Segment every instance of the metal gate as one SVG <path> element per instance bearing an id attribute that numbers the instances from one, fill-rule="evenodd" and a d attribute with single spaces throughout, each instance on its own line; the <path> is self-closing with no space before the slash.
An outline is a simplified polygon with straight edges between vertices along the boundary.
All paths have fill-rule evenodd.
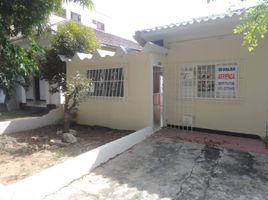
<path id="1" fill-rule="evenodd" d="M 179 77 L 178 79 L 179 81 L 178 85 L 179 85 L 178 97 L 179 113 L 179 128 L 183 130 L 190 131 L 194 130 L 193 129 L 194 106 L 195 85 L 195 81 L 194 76 L 195 78 L 195 72 L 193 67 L 189 66 L 185 66 L 179 67 L 179 73 L 177 73 Z"/>

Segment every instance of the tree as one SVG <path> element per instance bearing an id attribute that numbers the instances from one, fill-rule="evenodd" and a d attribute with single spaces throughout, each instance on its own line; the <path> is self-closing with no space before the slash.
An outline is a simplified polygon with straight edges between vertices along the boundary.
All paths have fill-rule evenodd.
<path id="1" fill-rule="evenodd" d="M 38 65 L 36 57 L 41 48 L 38 48 L 37 43 L 34 42 L 34 35 L 36 34 L 38 27 L 43 27 L 47 22 L 49 15 L 54 11 L 60 9 L 63 0 L 33 0 L 29 1 L 13 0 L 0 0 L 0 55 L 1 59 L 0 64 L 0 88 L 4 90 L 7 98 L 11 97 L 11 92 L 18 83 L 25 87 L 29 84 L 29 77 L 38 71 Z M 24 48 L 12 43 L 12 39 L 16 38 L 21 37 L 29 40 L 30 44 L 28 48 Z M 65 0 L 65 2 L 71 1 L 79 3 L 84 6 L 93 8 L 93 4 L 92 0 Z"/>
<path id="2" fill-rule="evenodd" d="M 72 58 L 76 52 L 90 53 L 95 51 L 98 47 L 98 43 L 95 37 L 93 30 L 89 27 L 83 25 L 79 25 L 74 22 L 70 20 L 70 21 L 64 24 L 59 25 L 57 33 L 53 37 L 51 43 L 51 48 L 46 50 L 45 58 L 42 62 L 41 72 L 41 76 L 44 80 L 48 81 L 51 86 L 51 92 L 53 93 L 61 91 L 61 92 L 65 92 L 66 88 L 66 69 L 65 62 L 61 61 L 59 55 L 63 55 L 68 58 Z"/>
<path id="3" fill-rule="evenodd" d="M 37 55 L 40 51 L 38 46 L 34 42 L 29 49 L 24 49 L 17 45 L 13 45 L 8 41 L 4 41 L 6 42 L 2 42 L 2 47 L 0 50 L 0 58 L 1 56 L 0 63 L 0 89 L 2 89 L 6 96 L 5 103 L 11 96 L 15 87 L 17 84 L 21 85 L 26 88 L 30 84 L 30 79 L 29 74 L 35 74 L 38 70 L 38 63 Z"/>
<path id="4" fill-rule="evenodd" d="M 68 81 L 66 85 L 65 95 L 64 114 L 64 120 L 63 133 L 65 133 L 69 132 L 70 126 L 70 121 L 73 114 L 76 114 L 77 110 L 77 108 L 82 101 L 87 97 L 91 84 L 91 80 L 89 78 L 83 77 L 78 73 L 69 80 Z"/>
<path id="5" fill-rule="evenodd" d="M 61 92 L 65 95 L 64 112 L 64 117 L 63 132 L 67 132 L 69 131 L 71 115 L 74 114 L 79 103 L 82 99 L 80 94 L 84 94 L 84 91 L 86 88 L 88 93 L 89 86 L 89 82 L 87 81 L 79 75 L 77 75 L 72 79 L 68 82 L 66 82 L 66 63 L 61 60 L 59 56 L 63 55 L 68 58 L 72 58 L 76 52 L 80 52 L 87 53 L 93 52 L 97 49 L 98 45 L 94 33 L 92 29 L 88 27 L 74 23 L 72 20 L 66 23 L 59 25 L 57 33 L 53 36 L 52 41 L 51 48 L 46 50 L 45 58 L 42 62 L 41 73 L 41 77 L 47 81 L 48 81 L 51 86 L 50 92 L 53 93 L 57 92 Z M 81 80 L 77 79 L 81 78 Z"/>
<path id="6" fill-rule="evenodd" d="M 264 39 L 266 34 L 267 34 L 268 28 L 268 0 L 263 0 L 262 2 L 255 7 L 251 8 L 245 13 L 241 19 L 242 23 L 237 26 L 234 30 L 234 33 L 239 34 L 243 33 L 243 45 L 247 45 L 249 51 L 253 51 L 256 47 L 258 47 L 259 40 Z"/>
<path id="7" fill-rule="evenodd" d="M 253 51 L 254 49 L 258 47 L 259 41 L 265 38 L 265 35 L 267 35 L 268 27 L 268 0 L 260 0 L 256 6 L 249 9 L 248 10 L 241 18 L 241 23 L 235 27 L 234 32 L 236 34 L 243 34 L 243 40 L 242 45 L 247 46 L 249 51 Z M 218 1 L 216 0 L 207 0 L 207 4 Z M 235 2 L 237 3 L 238 0 L 233 0 L 232 3 Z M 240 0 L 240 1 L 241 2 L 245 2 L 248 0 Z"/>

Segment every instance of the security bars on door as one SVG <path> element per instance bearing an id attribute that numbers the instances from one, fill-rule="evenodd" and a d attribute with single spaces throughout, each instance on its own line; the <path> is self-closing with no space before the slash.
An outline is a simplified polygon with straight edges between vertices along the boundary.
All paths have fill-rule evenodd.
<path id="1" fill-rule="evenodd" d="M 87 77 L 91 79 L 92 80 L 92 84 L 89 90 L 89 96 L 94 97 L 100 97 L 112 99 L 121 99 L 125 96 L 124 91 L 124 81 L 125 83 L 124 76 L 124 72 L 123 68 L 107 68 L 105 69 L 96 69 L 88 70 L 87 73 Z"/>
<path id="2" fill-rule="evenodd" d="M 185 66 L 182 69 L 181 77 L 182 83 L 182 96 L 185 97 L 203 98 L 212 99 L 233 99 L 238 98 L 238 85 L 239 81 L 238 76 L 238 63 L 218 63 L 216 64 L 201 64 Z"/>

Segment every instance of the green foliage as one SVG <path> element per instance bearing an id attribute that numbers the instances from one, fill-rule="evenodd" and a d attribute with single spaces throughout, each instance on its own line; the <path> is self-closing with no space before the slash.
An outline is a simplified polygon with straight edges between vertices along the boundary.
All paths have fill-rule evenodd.
<path id="1" fill-rule="evenodd" d="M 267 34 L 268 28 L 268 0 L 264 0 L 264 1 L 255 7 L 251 8 L 248 12 L 247 11 L 241 19 L 243 23 L 239 24 L 234 30 L 234 33 L 239 34 L 243 33 L 243 45 L 249 46 L 248 47 L 248 51 L 253 51 L 258 45 L 260 39 L 264 39 L 266 34 Z"/>
<path id="2" fill-rule="evenodd" d="M 37 27 L 45 23 L 51 13 L 61 8 L 62 0 L 30 0 L 32 1 L 26 0 L 0 0 L 0 24 L 1 32 L 8 36 L 16 36 L 21 33 L 24 36 L 29 36 L 35 31 Z M 93 8 L 93 4 L 92 0 L 65 0 L 65 2 L 73 1 L 79 3 L 81 5 Z"/>
<path id="3" fill-rule="evenodd" d="M 75 76 L 71 77 L 67 82 L 66 87 L 65 97 L 64 112 L 64 117 L 63 132 L 69 132 L 70 124 L 70 120 L 72 115 L 76 114 L 79 104 L 84 101 L 87 96 L 92 83 L 90 79 L 82 76 L 77 72 Z"/>
<path id="4" fill-rule="evenodd" d="M 55 36 L 53 37 L 52 42 L 52 48 L 56 50 L 58 54 L 62 54 L 68 57 L 73 57 L 76 52 L 80 52 L 89 53 L 93 52 L 97 49 L 98 45 L 93 30 L 89 27 L 83 25 L 79 25 L 72 21 L 70 21 L 65 24 L 62 24 L 58 26 L 58 30 Z"/>
<path id="5" fill-rule="evenodd" d="M 87 8 L 94 9 L 94 4 L 92 0 L 71 0 L 72 1 L 76 3 L 78 3 L 82 6 L 86 6 Z M 66 2 L 71 1 L 69 0 L 64 0 L 64 2 Z"/>
<path id="6" fill-rule="evenodd" d="M 50 92 L 54 93 L 60 91 L 65 92 L 66 88 L 66 69 L 65 62 L 60 61 L 59 55 L 63 55 L 69 58 L 72 58 L 76 52 L 80 52 L 87 53 L 94 52 L 98 47 L 98 43 L 96 40 L 94 33 L 92 29 L 83 25 L 79 25 L 73 22 L 74 21 L 70 21 L 65 24 L 59 25 L 57 32 L 52 39 L 52 43 L 51 48 L 46 51 L 45 59 L 42 63 L 41 74 L 42 78 L 48 81 L 52 87 Z"/>
<path id="7" fill-rule="evenodd" d="M 74 23 L 72 20 L 66 23 L 59 25 L 57 32 L 52 39 L 52 43 L 50 49 L 46 50 L 45 58 L 42 62 L 41 74 L 42 78 L 48 81 L 51 86 L 50 92 L 53 93 L 60 91 L 64 93 L 65 98 L 64 109 L 64 115 L 63 132 L 69 132 L 70 123 L 71 117 L 76 111 L 78 106 L 84 99 L 87 95 L 91 84 L 91 81 L 87 78 L 85 78 L 77 74 L 73 77 L 66 83 L 66 63 L 60 60 L 60 55 L 65 56 L 68 58 L 72 58 L 76 52 L 90 53 L 95 51 L 99 45 L 95 37 L 94 33 L 92 29 L 88 27 Z"/>
<path id="8" fill-rule="evenodd" d="M 46 0 L 34 0 L 30 1 L 12 0 L 1 0 L 0 5 L 0 16 L 1 32 L 8 36 L 16 36 L 20 34 L 27 36 L 31 35 L 36 28 L 43 23 L 45 23 L 50 13 L 55 10 L 59 8 L 61 4 L 61 0 L 52 0 L 54 1 Z"/>
<path id="9" fill-rule="evenodd" d="M 67 100 L 68 109 L 71 110 L 77 108 L 77 107 L 87 96 L 92 83 L 90 79 L 82 76 L 77 72 L 76 75 L 71 77 L 68 81 L 66 85 L 66 90 L 65 97 Z"/>
<path id="10" fill-rule="evenodd" d="M 55 11 L 54 12 L 55 15 L 62 17 L 66 17 L 65 14 L 66 14 L 64 8 L 60 7 L 62 8 L 60 8 Z"/>
<path id="11" fill-rule="evenodd" d="M 37 73 L 38 69 L 38 60 L 37 58 L 40 51 L 39 47 L 33 42 L 31 42 L 31 47 L 27 50 L 17 45 L 11 44 L 11 41 L 6 40 L 2 43 L 2 47 L 0 51 L 0 58 L 1 56 L 0 63 L 0 87 L 6 95 L 6 101 L 10 98 L 12 92 L 17 84 L 19 84 L 27 88 L 30 82 L 29 74 L 33 74 Z"/>
<path id="12" fill-rule="evenodd" d="M 61 89 L 63 91 L 67 90 L 66 89 L 66 78 L 65 80 L 66 72 L 66 66 L 65 62 L 62 62 L 59 56 L 57 51 L 54 49 L 48 49 L 50 50 L 46 50 L 45 57 L 46 58 L 41 61 L 41 73 L 40 73 L 42 78 L 48 81 L 49 81 L 50 86 L 51 85 L 55 87 L 52 87 L 50 92 L 52 93 L 56 93 L 57 92 Z"/>
<path id="13" fill-rule="evenodd" d="M 39 28 L 44 26 L 47 22 L 49 15 L 54 11 L 60 9 L 63 0 L 0 0 L 0 57 L 1 55 L 0 64 L 0 88 L 4 90 L 5 94 L 9 98 L 16 84 L 20 84 L 26 87 L 29 85 L 29 77 L 38 71 L 38 64 L 36 56 L 41 50 L 33 40 L 33 35 L 37 33 Z M 20 47 L 12 43 L 12 39 L 16 38 L 18 37 L 22 37 L 30 39 L 30 44 L 27 48 Z M 92 0 L 65 0 L 66 3 L 70 1 L 79 3 L 84 6 L 93 8 L 93 4 Z"/>

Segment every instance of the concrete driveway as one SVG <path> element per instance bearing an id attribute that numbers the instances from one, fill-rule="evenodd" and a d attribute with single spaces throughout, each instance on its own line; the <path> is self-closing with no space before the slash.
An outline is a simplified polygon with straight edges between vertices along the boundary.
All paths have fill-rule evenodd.
<path id="1" fill-rule="evenodd" d="M 85 199 L 90 200 L 168 200 L 172 199 L 189 200 L 268 200 L 268 154 L 262 154 L 250 153 L 211 147 L 201 144 L 187 142 L 178 139 L 174 139 L 156 135 L 149 138 L 126 152 L 104 164 L 95 170 L 89 175 L 68 185 L 57 192 L 46 197 L 45 200 L 77 199 L 81 200 Z"/>

